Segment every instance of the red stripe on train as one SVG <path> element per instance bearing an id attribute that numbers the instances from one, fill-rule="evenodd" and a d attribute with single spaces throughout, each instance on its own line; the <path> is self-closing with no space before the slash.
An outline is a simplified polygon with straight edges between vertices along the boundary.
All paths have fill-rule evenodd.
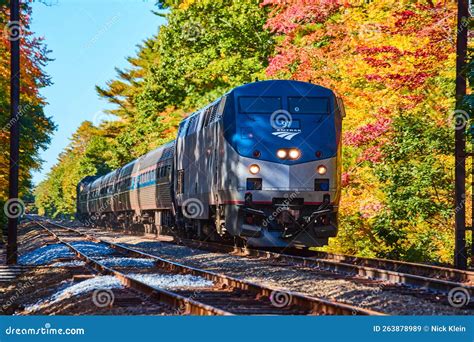
<path id="1" fill-rule="evenodd" d="M 231 200 L 229 201 L 225 201 L 221 204 L 244 204 L 244 201 L 235 200 Z M 254 201 L 251 203 L 256 204 L 266 204 L 271 205 L 274 203 L 271 201 Z M 304 205 L 319 205 L 323 203 L 324 202 L 304 202 Z M 332 204 L 334 203 L 329 203 Z"/>

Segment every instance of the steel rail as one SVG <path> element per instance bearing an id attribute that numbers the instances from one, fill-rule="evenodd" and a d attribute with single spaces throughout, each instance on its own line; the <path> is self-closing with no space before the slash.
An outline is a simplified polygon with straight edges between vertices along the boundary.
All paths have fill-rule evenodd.
<path id="1" fill-rule="evenodd" d="M 313 257 L 332 260 L 338 262 L 343 262 L 356 264 L 362 266 L 381 268 L 388 270 L 402 272 L 417 275 L 421 275 L 432 278 L 440 278 L 447 279 L 458 282 L 474 283 L 474 272 L 456 269 L 447 267 L 417 263 L 377 258 L 370 258 L 358 257 L 349 255 L 315 251 L 309 251 L 314 254 Z"/>
<path id="2" fill-rule="evenodd" d="M 445 293 L 456 287 L 463 287 L 474 294 L 474 286 L 470 285 L 474 280 L 474 272 L 429 265 L 418 264 L 384 259 L 358 258 L 359 257 L 314 251 L 316 255 L 325 255 L 327 259 L 315 257 L 301 256 L 293 254 L 289 254 L 243 247 L 237 247 L 229 245 L 190 239 L 174 238 L 178 244 L 198 249 L 203 249 L 217 252 L 232 253 L 239 255 L 272 259 L 325 270 L 354 276 L 358 276 L 400 284 L 410 285 L 433 291 Z M 404 272 L 394 270 L 397 266 L 404 267 Z M 162 243 L 173 244 L 176 242 L 161 241 Z M 306 253 L 314 253 L 311 251 L 302 251 Z M 460 279 L 460 281 L 454 281 L 450 279 Z"/>
<path id="3" fill-rule="evenodd" d="M 177 263 L 157 256 L 115 243 L 100 239 L 72 228 L 61 225 L 54 222 L 48 221 L 51 224 L 78 234 L 91 241 L 103 243 L 116 250 L 128 253 L 135 256 L 154 259 L 161 268 L 174 272 L 198 276 L 226 286 L 252 292 L 257 297 L 269 297 L 275 293 L 284 293 L 290 298 L 291 302 L 289 305 L 294 305 L 302 308 L 312 314 L 335 315 L 387 315 L 383 313 L 346 304 L 314 297 L 307 296 L 302 294 L 268 287 L 216 273 Z"/>

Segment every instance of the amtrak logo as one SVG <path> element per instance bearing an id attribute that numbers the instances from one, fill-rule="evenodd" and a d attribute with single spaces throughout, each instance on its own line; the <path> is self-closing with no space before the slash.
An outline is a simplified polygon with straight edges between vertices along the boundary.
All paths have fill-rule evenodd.
<path id="1" fill-rule="evenodd" d="M 301 133 L 301 130 L 290 130 L 292 131 L 286 130 L 280 130 L 276 132 L 273 132 L 272 135 L 274 135 L 280 138 L 282 138 L 286 140 L 291 140 L 297 135 Z"/>
<path id="2" fill-rule="evenodd" d="M 300 131 L 302 130 L 293 128 L 292 129 L 293 121 L 292 115 L 288 111 L 284 110 L 277 110 L 271 115 L 270 120 L 271 125 L 276 131 L 271 134 L 286 140 L 290 140 L 302 132 Z"/>

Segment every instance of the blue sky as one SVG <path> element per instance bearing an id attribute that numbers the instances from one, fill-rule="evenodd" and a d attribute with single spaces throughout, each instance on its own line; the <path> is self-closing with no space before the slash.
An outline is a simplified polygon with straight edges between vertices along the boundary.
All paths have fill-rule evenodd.
<path id="1" fill-rule="evenodd" d="M 58 127 L 54 134 L 51 145 L 47 151 L 42 152 L 41 157 L 45 162 L 41 171 L 34 174 L 33 181 L 37 185 L 57 161 L 58 155 L 67 145 L 72 134 L 83 120 L 98 121 L 104 118 L 102 110 L 110 107 L 107 102 L 99 98 L 94 89 L 95 85 L 104 85 L 106 81 L 115 77 L 115 67 L 127 67 L 126 57 L 134 55 L 137 50 L 136 44 L 157 33 L 159 25 L 164 23 L 164 19 L 150 12 L 157 9 L 154 0 L 40 0 L 49 6 L 37 1 L 32 4 L 33 11 L 31 29 L 38 36 L 43 36 L 48 47 L 52 51 L 49 57 L 55 59 L 46 66 L 45 70 L 52 78 L 54 84 L 46 88 L 42 89 L 41 93 L 49 103 L 45 109 L 47 116 L 51 116 Z"/>

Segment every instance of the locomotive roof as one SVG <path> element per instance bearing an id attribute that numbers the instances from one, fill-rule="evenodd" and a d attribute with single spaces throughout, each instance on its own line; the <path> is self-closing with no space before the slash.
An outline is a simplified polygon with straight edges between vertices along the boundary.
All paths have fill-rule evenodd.
<path id="1" fill-rule="evenodd" d="M 323 86 L 311 83 L 294 80 L 262 80 L 264 81 L 259 81 L 245 84 L 238 87 L 234 88 L 226 94 L 237 93 L 244 93 L 247 91 L 258 91 L 262 95 L 271 95 L 273 89 L 277 89 L 281 93 L 282 87 L 286 87 L 289 90 L 298 93 L 302 96 L 306 96 L 310 90 L 334 95 L 334 92 L 330 89 Z"/>

